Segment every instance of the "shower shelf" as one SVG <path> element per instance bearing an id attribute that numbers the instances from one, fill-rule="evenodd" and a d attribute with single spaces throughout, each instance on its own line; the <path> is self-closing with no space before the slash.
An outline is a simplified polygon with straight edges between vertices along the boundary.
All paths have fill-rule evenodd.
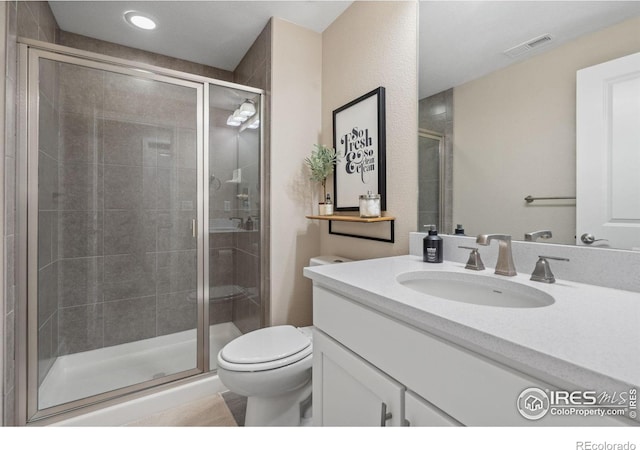
<path id="1" fill-rule="evenodd" d="M 329 222 L 329 226 L 328 233 L 332 234 L 357 238 L 366 239 L 384 242 L 393 243 L 394 241 L 394 231 L 395 217 L 391 216 L 387 216 L 372 218 L 365 218 L 357 216 L 345 215 L 307 215 L 306 218 L 314 220 L 325 220 Z M 390 231 L 389 238 L 383 238 L 364 236 L 332 231 L 332 221 L 359 223 L 372 223 L 389 222 L 390 226 Z"/>

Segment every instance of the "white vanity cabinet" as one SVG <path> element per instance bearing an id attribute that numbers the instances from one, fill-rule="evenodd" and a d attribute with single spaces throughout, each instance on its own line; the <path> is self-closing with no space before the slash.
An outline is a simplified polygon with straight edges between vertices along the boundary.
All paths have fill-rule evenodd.
<path id="1" fill-rule="evenodd" d="M 552 385 L 381 313 L 315 283 L 313 290 L 314 336 L 313 385 L 313 423 L 318 426 L 397 425 L 427 426 L 463 425 L 474 426 L 613 426 L 626 424 L 615 418 L 546 415 L 542 419 L 533 421 L 524 418 L 517 410 L 518 397 L 526 388 L 555 389 Z M 383 412 L 391 414 L 387 420 L 381 420 Z"/>
<path id="2" fill-rule="evenodd" d="M 410 391 L 405 391 L 405 395 L 404 418 L 403 425 L 408 426 L 419 426 L 417 427 L 434 426 L 442 427 L 449 426 L 459 426 L 461 424 L 421 397 Z"/>
<path id="3" fill-rule="evenodd" d="M 314 333 L 314 360 L 313 371 L 314 387 L 313 419 L 316 426 L 452 426 L 460 424 L 411 391 L 406 391 L 405 387 L 340 344 L 316 329 Z"/>
<path id="4" fill-rule="evenodd" d="M 319 381 L 313 385 L 313 417 L 315 425 L 328 426 L 396 426 L 401 424 L 401 407 L 405 388 L 394 380 L 322 333 L 314 331 L 314 354 L 313 379 Z"/>

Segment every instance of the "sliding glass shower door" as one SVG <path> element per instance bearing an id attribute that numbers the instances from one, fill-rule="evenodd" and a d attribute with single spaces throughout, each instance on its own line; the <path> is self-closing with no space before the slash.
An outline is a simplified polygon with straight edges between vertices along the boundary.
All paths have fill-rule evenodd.
<path id="1" fill-rule="evenodd" d="M 28 70 L 29 108 L 29 223 L 28 273 L 29 291 L 29 416 L 45 409 L 52 413 L 81 404 L 83 398 L 95 401 L 150 386 L 204 371 L 203 344 L 204 335 L 203 302 L 203 167 L 204 84 L 95 61 L 30 49 Z"/>

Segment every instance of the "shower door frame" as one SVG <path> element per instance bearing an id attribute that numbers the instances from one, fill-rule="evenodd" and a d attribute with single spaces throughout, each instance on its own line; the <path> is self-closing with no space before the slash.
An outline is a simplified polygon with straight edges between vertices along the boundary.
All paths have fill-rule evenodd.
<path id="1" fill-rule="evenodd" d="M 16 237 L 16 310 L 17 314 L 16 335 L 16 409 L 18 425 L 24 425 L 36 421 L 47 423 L 49 418 L 61 419 L 76 416 L 93 409 L 123 402 L 147 393 L 164 390 L 189 381 L 214 374 L 210 369 L 209 328 L 209 192 L 207 188 L 209 177 L 209 93 L 211 85 L 240 90 L 260 95 L 261 121 L 265 111 L 265 91 L 259 89 L 174 70 L 29 39 L 19 38 L 19 77 L 17 187 L 16 210 L 18 229 L 27 231 Z M 37 307 L 38 297 L 38 135 L 39 59 L 44 59 L 153 80 L 196 89 L 197 95 L 197 241 L 197 349 L 196 368 L 39 410 L 38 406 Z M 261 326 L 266 326 L 269 300 L 268 275 L 268 201 L 268 158 L 264 150 L 264 120 L 260 128 L 260 237 L 261 247 L 260 270 L 260 290 L 262 302 Z"/>
<path id="2" fill-rule="evenodd" d="M 431 139 L 438 142 L 438 172 L 439 176 L 438 191 L 438 218 L 437 229 L 444 234 L 445 216 L 445 211 L 446 207 L 445 200 L 445 186 L 444 179 L 446 171 L 445 168 L 445 157 L 444 153 L 445 137 L 443 134 L 426 129 L 420 128 L 418 130 L 418 141 L 423 138 Z M 418 223 L 418 227 L 417 232 L 425 232 L 419 225 L 425 225 Z M 419 148 L 420 142 L 418 142 L 418 146 Z"/>

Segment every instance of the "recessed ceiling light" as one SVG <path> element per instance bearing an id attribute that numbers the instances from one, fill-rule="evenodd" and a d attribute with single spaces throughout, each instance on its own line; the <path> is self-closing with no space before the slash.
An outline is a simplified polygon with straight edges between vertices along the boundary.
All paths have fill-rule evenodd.
<path id="1" fill-rule="evenodd" d="M 132 25 L 138 28 L 146 30 L 152 30 L 156 28 L 156 23 L 150 18 L 138 12 L 134 11 L 129 11 L 124 14 L 125 20 Z"/>

